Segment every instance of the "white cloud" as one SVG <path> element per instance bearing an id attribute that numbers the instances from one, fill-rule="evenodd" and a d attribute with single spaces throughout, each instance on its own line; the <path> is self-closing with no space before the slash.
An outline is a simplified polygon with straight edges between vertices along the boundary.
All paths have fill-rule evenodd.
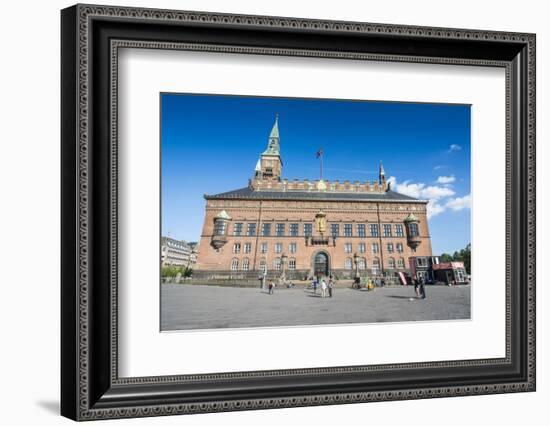
<path id="1" fill-rule="evenodd" d="M 427 206 L 427 217 L 430 218 L 442 213 L 446 210 L 445 206 L 444 206 L 440 204 L 435 200 L 430 200 Z"/>
<path id="2" fill-rule="evenodd" d="M 451 176 L 439 176 L 437 179 L 437 183 L 444 184 L 449 184 L 455 182 L 456 179 L 455 178 L 452 174 Z"/>
<path id="3" fill-rule="evenodd" d="M 471 195 L 469 194 L 467 195 L 462 197 L 452 198 L 447 201 L 445 205 L 445 207 L 450 209 L 454 211 L 457 211 L 471 208 Z"/>
<path id="4" fill-rule="evenodd" d="M 391 176 L 388 180 L 391 186 L 391 189 L 399 193 L 423 200 L 428 200 L 427 211 L 428 219 L 449 210 L 457 211 L 470 208 L 471 198 L 469 194 L 465 196 L 453 198 L 455 191 L 448 186 L 430 185 L 428 186 L 424 183 L 416 183 L 409 181 L 405 181 L 402 183 L 398 183 L 395 177 Z M 451 182 L 455 180 L 454 176 L 445 177 L 445 176 L 438 177 L 438 182 L 449 185 L 443 181 Z"/>
<path id="5" fill-rule="evenodd" d="M 435 170 L 439 170 L 447 166 L 443 165 L 437 165 L 432 168 Z"/>
<path id="6" fill-rule="evenodd" d="M 390 180 L 392 188 L 397 192 L 416 198 L 428 200 L 435 200 L 446 197 L 450 197 L 456 193 L 450 188 L 443 186 L 427 186 L 423 183 L 411 183 L 409 180 L 402 183 L 398 183 L 393 176 Z"/>
<path id="7" fill-rule="evenodd" d="M 460 145 L 456 144 L 451 144 L 447 152 L 450 153 L 454 151 L 458 151 L 462 149 L 462 147 Z"/>
<path id="8" fill-rule="evenodd" d="M 423 188 L 421 193 L 423 198 L 432 199 L 438 199 L 454 195 L 455 191 L 447 187 L 433 186 L 428 186 Z"/>

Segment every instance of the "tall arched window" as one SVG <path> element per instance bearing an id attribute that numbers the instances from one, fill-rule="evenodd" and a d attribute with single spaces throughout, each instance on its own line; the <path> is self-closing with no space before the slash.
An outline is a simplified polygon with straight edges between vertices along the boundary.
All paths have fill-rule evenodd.
<path id="1" fill-rule="evenodd" d="M 250 262 L 248 258 L 244 258 L 242 262 L 242 270 L 244 271 L 248 271 L 249 269 L 249 264 Z"/>
<path id="2" fill-rule="evenodd" d="M 377 257 L 373 259 L 372 264 L 372 271 L 375 275 L 376 274 L 379 272 L 380 268 L 380 261 Z"/>
<path id="3" fill-rule="evenodd" d="M 265 257 L 264 259 L 263 257 L 260 261 L 259 267 L 260 271 L 265 272 L 267 272 L 267 265 Z"/>
<path id="4" fill-rule="evenodd" d="M 397 265 L 399 269 L 404 269 L 404 263 L 405 263 L 403 258 L 399 258 L 397 262 Z"/>
<path id="5" fill-rule="evenodd" d="M 236 271 L 238 268 L 238 263 L 239 263 L 238 259 L 234 258 L 231 261 L 231 269 L 232 271 Z"/>
<path id="6" fill-rule="evenodd" d="M 395 269 L 395 259 L 392 257 L 391 256 L 388 260 L 388 267 L 391 269 Z"/>
<path id="7" fill-rule="evenodd" d="M 294 258 L 290 258 L 289 261 L 288 266 L 289 270 L 295 270 L 296 268 L 296 259 Z"/>
<path id="8" fill-rule="evenodd" d="M 281 258 L 275 258 L 273 261 L 273 265 L 275 270 L 281 270 Z"/>
<path id="9" fill-rule="evenodd" d="M 345 259 L 345 269 L 352 269 L 353 267 L 353 263 L 352 259 L 348 257 L 348 258 Z"/>
<path id="10" fill-rule="evenodd" d="M 358 269 L 364 270 L 365 268 L 366 270 L 367 263 L 365 258 L 363 257 L 362 257 L 358 259 Z"/>

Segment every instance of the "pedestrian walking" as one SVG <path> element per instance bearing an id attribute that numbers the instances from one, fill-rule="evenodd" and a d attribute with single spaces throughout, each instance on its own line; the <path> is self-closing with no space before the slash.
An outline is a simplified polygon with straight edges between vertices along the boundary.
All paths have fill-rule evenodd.
<path id="1" fill-rule="evenodd" d="M 274 292 L 275 283 L 274 281 L 270 281 L 269 284 L 269 293 L 271 296 Z"/>
<path id="2" fill-rule="evenodd" d="M 334 281 L 333 281 L 332 277 L 331 277 L 328 282 L 328 289 L 329 297 L 332 298 L 333 296 Z"/>
<path id="3" fill-rule="evenodd" d="M 425 281 L 424 277 L 420 277 L 419 282 L 419 295 L 421 299 L 425 299 L 426 298 L 425 287 Z"/>
<path id="4" fill-rule="evenodd" d="M 324 298 L 326 297 L 327 285 L 325 279 L 322 279 L 321 282 L 321 297 Z"/>
<path id="5" fill-rule="evenodd" d="M 318 284 L 317 279 L 318 278 L 314 277 L 312 282 L 313 292 L 316 293 L 317 285 Z"/>
<path id="6" fill-rule="evenodd" d="M 421 296 L 420 295 L 419 290 L 419 281 L 416 277 L 412 279 L 414 284 L 414 288 L 416 296 L 417 297 Z"/>

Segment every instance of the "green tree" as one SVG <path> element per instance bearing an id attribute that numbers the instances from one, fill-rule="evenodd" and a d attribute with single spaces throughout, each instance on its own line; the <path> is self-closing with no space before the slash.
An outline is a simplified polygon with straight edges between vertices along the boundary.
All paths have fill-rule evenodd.
<path id="1" fill-rule="evenodd" d="M 440 261 L 443 262 L 450 262 L 454 259 L 453 258 L 450 254 L 446 253 L 442 253 L 440 257 Z"/>
<path id="2" fill-rule="evenodd" d="M 461 259 L 464 263 L 465 268 L 467 273 L 470 274 L 471 272 L 471 244 L 469 244 L 464 248 L 466 249 L 461 250 Z"/>
<path id="3" fill-rule="evenodd" d="M 442 255 L 441 257 L 442 261 L 460 261 L 464 263 L 465 270 L 469 275 L 471 272 L 471 244 L 469 243 L 465 248 L 455 252 L 450 260 L 443 260 L 444 255 L 448 256 L 450 256 L 446 254 Z"/>
<path id="4" fill-rule="evenodd" d="M 161 276 L 164 277 L 176 277 L 179 272 L 183 277 L 184 272 L 183 267 L 173 266 L 175 265 L 168 265 L 170 266 L 165 266 L 161 268 Z"/>

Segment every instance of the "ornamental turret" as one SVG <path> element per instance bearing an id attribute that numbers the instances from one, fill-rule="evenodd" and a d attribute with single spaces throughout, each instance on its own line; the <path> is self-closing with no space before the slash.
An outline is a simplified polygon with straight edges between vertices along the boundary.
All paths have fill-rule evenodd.
<path id="1" fill-rule="evenodd" d="M 419 221 L 417 217 L 411 212 L 404 221 L 406 227 L 407 237 L 407 243 L 415 252 L 417 247 L 421 244 L 421 240 L 419 230 Z"/>
<path id="2" fill-rule="evenodd" d="M 212 247 L 218 250 L 222 247 L 227 243 L 227 231 L 231 218 L 225 210 L 223 210 L 214 217 L 214 224 L 213 233 L 211 239 L 211 243 Z"/>

